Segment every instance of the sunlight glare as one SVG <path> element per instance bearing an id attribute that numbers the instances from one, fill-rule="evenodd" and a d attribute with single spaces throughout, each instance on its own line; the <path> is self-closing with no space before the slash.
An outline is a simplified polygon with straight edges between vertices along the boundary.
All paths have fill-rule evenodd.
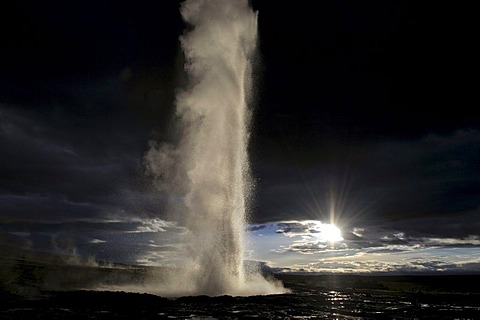
<path id="1" fill-rule="evenodd" d="M 343 239 L 341 231 L 338 227 L 333 224 L 323 223 L 319 221 L 315 225 L 314 229 L 318 232 L 317 236 L 321 241 L 333 243 L 336 242 L 343 241 Z"/>
<path id="2" fill-rule="evenodd" d="M 333 224 L 324 224 L 321 232 L 322 234 L 322 238 L 329 242 L 336 242 L 344 240 L 341 234 L 341 230 L 338 227 Z"/>

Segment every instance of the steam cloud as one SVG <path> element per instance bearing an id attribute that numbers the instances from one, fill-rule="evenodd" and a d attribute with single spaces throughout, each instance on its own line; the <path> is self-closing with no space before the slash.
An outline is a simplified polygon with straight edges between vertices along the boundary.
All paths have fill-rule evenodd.
<path id="1" fill-rule="evenodd" d="M 187 0 L 181 6 L 182 17 L 189 26 L 189 31 L 180 39 L 186 60 L 185 68 L 189 81 L 189 87 L 177 95 L 176 114 L 179 120 L 179 139 L 176 144 L 163 144 L 151 143 L 151 148 L 145 156 L 147 167 L 154 177 L 158 188 L 167 191 L 173 199 L 183 199 L 182 211 L 172 206 L 171 211 L 185 219 L 185 225 L 191 232 L 190 246 L 185 253 L 188 258 L 179 283 L 184 283 L 186 293 L 215 295 L 224 294 L 242 295 L 278 293 L 284 290 L 279 284 L 267 281 L 256 271 L 243 269 L 245 220 L 251 189 L 251 181 L 247 150 L 249 134 L 248 129 L 250 114 L 247 104 L 251 85 L 251 60 L 255 52 L 257 31 L 257 14 L 251 10 L 246 0 Z"/>

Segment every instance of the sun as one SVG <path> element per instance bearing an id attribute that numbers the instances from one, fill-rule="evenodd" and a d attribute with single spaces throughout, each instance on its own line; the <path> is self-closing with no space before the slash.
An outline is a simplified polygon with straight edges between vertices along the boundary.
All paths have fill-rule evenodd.
<path id="1" fill-rule="evenodd" d="M 338 227 L 333 224 L 323 224 L 320 230 L 320 236 L 324 241 L 332 243 L 340 241 L 344 240 L 343 239 L 341 231 Z"/>
<path id="2" fill-rule="evenodd" d="M 309 220 L 307 222 L 311 231 L 313 236 L 317 237 L 319 241 L 333 243 L 343 241 L 342 233 L 340 229 L 334 224 L 324 223 L 320 221 L 316 220 Z"/>
<path id="3" fill-rule="evenodd" d="M 329 242 L 333 242 L 342 241 L 343 239 L 341 232 L 341 231 L 338 227 L 333 224 L 325 224 L 323 229 L 324 238 Z"/>

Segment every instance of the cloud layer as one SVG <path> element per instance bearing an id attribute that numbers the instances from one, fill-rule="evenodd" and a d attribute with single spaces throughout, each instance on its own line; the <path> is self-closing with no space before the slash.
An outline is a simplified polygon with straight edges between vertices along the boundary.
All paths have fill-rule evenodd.
<path id="1" fill-rule="evenodd" d="M 342 233 L 343 239 L 333 243 L 325 240 L 312 225 L 318 225 L 323 226 L 324 222 L 311 221 L 287 221 L 256 225 L 250 227 L 254 244 L 252 255 L 256 258 L 263 257 L 279 270 L 305 272 L 373 273 L 378 272 L 394 272 L 398 273 L 413 272 L 480 272 L 479 266 L 477 262 L 480 245 L 480 235 L 467 235 L 463 238 L 433 237 L 426 234 L 420 235 L 411 235 L 408 230 L 395 229 L 387 226 L 380 228 L 374 226 L 368 227 L 345 229 Z"/>

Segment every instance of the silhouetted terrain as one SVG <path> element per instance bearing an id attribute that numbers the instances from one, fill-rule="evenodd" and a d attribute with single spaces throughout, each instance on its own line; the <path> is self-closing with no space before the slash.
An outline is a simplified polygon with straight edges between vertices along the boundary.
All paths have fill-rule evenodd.
<path id="1" fill-rule="evenodd" d="M 302 275 L 276 274 L 293 293 L 280 295 L 241 297 L 222 296 L 218 297 L 197 296 L 193 297 L 166 298 L 148 294 L 102 291 L 79 290 L 99 284 L 122 284 L 147 281 L 148 268 L 118 266 L 70 265 L 60 256 L 24 252 L 20 255 L 7 257 L 3 249 L 0 261 L 1 280 L 0 297 L 0 319 L 157 319 L 161 318 L 202 319 L 209 318 L 232 319 L 258 318 L 263 319 L 310 318 L 367 319 L 454 319 L 480 319 L 480 290 L 477 286 L 480 276 L 455 275 L 449 276 L 369 276 L 347 275 Z"/>

